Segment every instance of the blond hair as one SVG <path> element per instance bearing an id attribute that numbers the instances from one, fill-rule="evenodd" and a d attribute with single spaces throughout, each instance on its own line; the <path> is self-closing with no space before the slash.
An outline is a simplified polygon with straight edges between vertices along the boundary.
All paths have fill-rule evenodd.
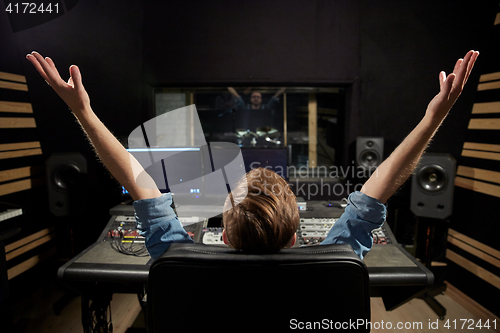
<path id="1" fill-rule="evenodd" d="M 274 253 L 285 247 L 291 240 L 298 227 L 299 221 L 299 214 L 295 196 L 284 179 L 273 171 L 263 168 L 256 168 L 246 174 L 246 179 L 240 182 L 230 195 L 230 199 L 238 197 L 240 192 L 248 191 L 246 197 L 232 208 L 224 212 L 223 219 L 228 241 L 232 247 L 248 252 L 257 253 Z"/>

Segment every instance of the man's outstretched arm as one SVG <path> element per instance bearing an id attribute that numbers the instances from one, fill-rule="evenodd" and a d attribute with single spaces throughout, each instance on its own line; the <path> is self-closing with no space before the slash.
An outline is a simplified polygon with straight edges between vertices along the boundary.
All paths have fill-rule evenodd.
<path id="1" fill-rule="evenodd" d="M 27 55 L 27 59 L 32 63 L 40 74 L 69 107 L 78 120 L 94 147 L 100 159 L 116 180 L 128 190 L 134 200 L 144 199 L 157 197 L 161 195 L 154 182 L 144 171 L 142 167 L 133 156 L 129 154 L 123 146 L 98 118 L 93 111 L 90 104 L 90 99 L 82 83 L 82 78 L 78 67 L 74 65 L 70 67 L 70 77 L 68 82 L 63 81 L 53 61 L 49 58 L 44 58 L 37 51 Z M 140 174 L 143 177 L 148 177 L 149 186 L 146 188 L 141 187 L 136 184 L 136 176 Z M 141 182 L 146 181 L 141 178 Z"/>
<path id="2" fill-rule="evenodd" d="M 424 117 L 414 129 L 386 160 L 381 164 L 364 185 L 361 192 L 384 203 L 391 197 L 394 193 L 406 180 L 411 174 L 417 165 L 423 153 L 442 122 L 461 93 L 473 67 L 479 53 L 474 51 L 469 51 L 464 58 L 457 61 L 453 72 L 447 76 L 444 71 L 439 74 L 440 92 L 431 101 L 428 106 Z"/>

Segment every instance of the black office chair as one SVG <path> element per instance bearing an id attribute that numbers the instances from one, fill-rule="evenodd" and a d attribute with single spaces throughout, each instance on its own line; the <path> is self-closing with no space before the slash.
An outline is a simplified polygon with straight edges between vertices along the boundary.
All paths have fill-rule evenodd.
<path id="1" fill-rule="evenodd" d="M 275 254 L 260 255 L 243 253 L 232 249 L 198 244 L 175 244 L 151 265 L 149 276 L 146 319 L 148 332 L 243 332 L 281 332 L 291 330 L 297 331 L 309 327 L 349 330 L 355 328 L 359 331 L 368 331 L 365 325 L 370 319 L 369 277 L 366 267 L 349 245 L 332 245 L 287 249 Z"/>

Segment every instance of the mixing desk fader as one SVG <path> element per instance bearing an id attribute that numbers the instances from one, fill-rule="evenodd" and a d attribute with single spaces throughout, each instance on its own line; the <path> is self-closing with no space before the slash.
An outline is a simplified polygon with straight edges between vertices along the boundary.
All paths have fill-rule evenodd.
<path id="1" fill-rule="evenodd" d="M 300 218 L 299 225 L 297 231 L 297 241 L 294 247 L 318 245 L 326 238 L 331 229 L 343 213 L 345 205 L 338 203 L 315 201 L 307 202 L 306 210 L 299 210 Z M 222 236 L 223 227 L 222 216 L 220 215 L 210 218 L 201 218 L 196 216 L 188 217 L 177 217 L 195 243 L 201 243 L 209 245 L 226 246 L 223 241 Z M 122 248 L 125 243 L 132 243 L 136 246 L 144 247 L 144 238 L 140 236 L 136 227 L 136 223 L 132 207 L 120 206 L 121 209 L 113 211 L 114 215 L 111 226 L 108 230 L 108 240 L 112 240 Z M 373 241 L 374 244 L 390 244 L 395 242 L 391 232 L 383 226 L 372 231 Z"/>
<path id="2" fill-rule="evenodd" d="M 311 201 L 313 202 L 308 202 L 307 211 L 300 211 L 300 220 L 297 232 L 297 241 L 295 246 L 308 246 L 320 244 L 327 236 L 330 230 L 344 212 L 345 203 L 341 202 L 329 202 Z M 383 226 L 372 231 L 373 241 L 374 244 L 388 244 L 393 243 L 393 235 Z"/>
<path id="3" fill-rule="evenodd" d="M 318 244 L 325 239 L 331 229 L 338 218 L 329 217 L 323 218 L 316 218 L 301 218 L 299 223 L 299 227 L 297 233 L 298 245 L 314 245 Z"/>

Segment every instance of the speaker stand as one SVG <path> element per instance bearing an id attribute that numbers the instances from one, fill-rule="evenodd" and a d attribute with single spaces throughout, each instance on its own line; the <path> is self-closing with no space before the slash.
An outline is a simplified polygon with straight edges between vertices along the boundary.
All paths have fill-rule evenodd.
<path id="1" fill-rule="evenodd" d="M 417 230 L 423 227 L 426 231 L 425 244 L 425 251 L 421 262 L 430 270 L 432 271 L 432 260 L 434 253 L 434 246 L 436 239 L 435 235 L 437 223 L 446 223 L 449 221 L 438 219 L 417 217 Z M 434 282 L 434 285 L 419 298 L 424 300 L 438 316 L 440 320 L 444 320 L 446 313 L 446 308 L 439 303 L 435 298 L 435 296 L 443 293 L 446 289 L 446 284 L 440 281 L 439 283 Z M 419 244 L 418 239 L 416 244 Z M 418 254 L 418 248 L 416 252 Z"/>
<path id="2" fill-rule="evenodd" d="M 436 297 L 434 296 L 444 293 L 447 287 L 445 283 L 443 283 L 437 286 L 434 286 L 420 297 L 422 299 L 427 303 L 430 307 L 438 316 L 440 320 L 444 320 L 446 313 L 446 308 L 434 298 Z"/>

